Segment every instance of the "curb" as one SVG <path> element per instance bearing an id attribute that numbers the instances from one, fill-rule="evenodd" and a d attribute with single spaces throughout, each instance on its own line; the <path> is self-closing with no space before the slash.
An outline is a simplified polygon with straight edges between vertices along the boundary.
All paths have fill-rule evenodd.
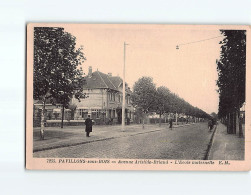
<path id="1" fill-rule="evenodd" d="M 210 141 L 208 145 L 208 148 L 207 148 L 205 156 L 203 160 L 210 160 L 208 159 L 210 155 L 210 154 L 214 139 L 215 134 L 217 130 L 217 124 L 214 130 L 210 139 Z"/>
<path id="2" fill-rule="evenodd" d="M 33 148 L 33 153 L 43 151 L 55 149 L 62 148 L 66 147 L 75 146 L 91 143 L 101 141 L 111 140 L 112 139 L 126 137 L 138 135 L 142 134 L 151 133 L 163 130 L 166 130 L 162 127 L 162 128 L 160 127 L 157 129 L 145 132 L 141 132 L 133 134 L 125 135 L 118 136 L 105 138 L 93 140 L 80 142 L 76 143 L 72 143 L 53 146 L 44 148 L 34 149 Z M 187 126 L 193 125 L 196 123 L 191 123 L 193 124 L 187 124 L 174 127 L 172 128 L 175 128 Z"/>

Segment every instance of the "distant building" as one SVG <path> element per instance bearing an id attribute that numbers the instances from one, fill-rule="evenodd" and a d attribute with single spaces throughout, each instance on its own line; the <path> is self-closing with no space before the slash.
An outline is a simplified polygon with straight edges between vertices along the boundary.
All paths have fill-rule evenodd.
<path id="1" fill-rule="evenodd" d="M 86 119 L 89 114 L 91 117 L 97 124 L 106 124 L 112 121 L 112 123 L 121 123 L 122 119 L 122 114 L 123 84 L 123 80 L 118 76 L 112 76 L 112 73 L 105 74 L 99 71 L 92 72 L 92 68 L 90 65 L 88 74 L 85 78 L 86 84 L 83 91 L 87 96 L 87 98 L 83 99 L 79 102 L 77 99 L 73 98 L 71 104 L 76 105 L 76 108 L 74 116 L 74 120 L 79 120 Z M 130 122 L 133 122 L 134 118 L 134 109 L 131 103 L 131 93 L 132 93 L 126 82 L 126 106 L 125 113 L 126 119 L 130 119 Z"/>

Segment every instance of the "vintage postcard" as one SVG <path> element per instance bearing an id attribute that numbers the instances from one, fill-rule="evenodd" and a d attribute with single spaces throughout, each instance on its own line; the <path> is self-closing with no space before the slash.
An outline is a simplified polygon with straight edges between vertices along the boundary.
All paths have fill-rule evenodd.
<path id="1" fill-rule="evenodd" d="M 247 171 L 251 169 L 250 94 L 250 73 L 251 53 L 250 26 L 230 25 L 177 25 L 155 24 L 67 24 L 45 23 L 29 23 L 27 27 L 26 125 L 26 169 L 55 170 L 162 170 Z"/>

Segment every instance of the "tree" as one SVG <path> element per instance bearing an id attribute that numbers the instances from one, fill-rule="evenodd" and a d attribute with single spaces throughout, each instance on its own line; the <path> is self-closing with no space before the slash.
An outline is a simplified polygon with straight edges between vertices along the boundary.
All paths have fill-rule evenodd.
<path id="1" fill-rule="evenodd" d="M 160 117 L 159 121 L 159 125 L 161 125 L 161 115 L 168 113 L 175 113 L 176 117 L 176 123 L 178 118 L 178 114 L 185 114 L 193 117 L 197 122 L 196 118 L 210 118 L 210 115 L 196 107 L 194 107 L 187 102 L 176 94 L 170 92 L 168 88 L 164 86 L 161 86 L 157 88 L 153 82 L 152 78 L 148 77 L 142 77 L 134 84 L 132 96 L 132 103 L 136 110 L 137 116 L 141 117 L 143 120 L 142 124 L 144 129 L 144 119 L 149 112 L 156 112 Z"/>
<path id="2" fill-rule="evenodd" d="M 216 61 L 218 74 L 218 78 L 217 82 L 219 95 L 219 110 L 218 115 L 223 121 L 227 123 L 227 133 L 236 133 L 236 129 L 239 130 L 239 135 L 242 136 L 242 130 L 241 125 L 239 121 L 240 113 L 240 109 L 245 101 L 245 91 L 246 69 L 246 30 L 221 30 L 221 33 L 225 38 L 220 42 L 221 46 L 221 52 L 220 59 Z"/>
<path id="3" fill-rule="evenodd" d="M 209 115 L 205 112 L 202 110 L 198 108 L 193 106 L 187 102 L 182 98 L 181 98 L 176 94 L 172 93 L 169 95 L 170 97 L 169 101 L 170 105 L 170 110 L 171 112 L 176 114 L 176 124 L 178 120 L 178 115 L 182 113 L 182 114 L 186 114 L 186 115 L 195 119 L 196 121 L 196 118 L 210 118 L 210 115 Z"/>
<path id="4" fill-rule="evenodd" d="M 156 111 L 159 115 L 160 119 L 159 120 L 159 126 L 161 126 L 161 119 L 162 115 L 170 111 L 170 100 L 171 96 L 170 91 L 167 87 L 163 86 L 161 86 L 157 88 L 156 95 L 156 103 L 155 107 Z"/>
<path id="5" fill-rule="evenodd" d="M 145 117 L 151 110 L 152 112 L 156 99 L 156 86 L 153 82 L 152 78 L 150 77 L 142 77 L 136 82 L 135 83 L 133 87 L 132 100 L 133 107 L 134 106 L 137 110 L 138 112 L 142 113 L 143 117 L 142 115 L 143 124 L 142 122 L 142 128 L 144 128 Z"/>
<path id="6" fill-rule="evenodd" d="M 74 114 L 76 110 L 77 106 L 75 104 L 71 104 L 67 107 L 70 109 L 71 113 L 71 120 L 75 119 L 74 118 Z"/>
<path id="7" fill-rule="evenodd" d="M 56 99 L 58 104 L 59 102 L 62 106 L 61 129 L 62 128 L 63 128 L 64 113 L 64 109 L 69 107 L 70 100 L 71 100 L 73 96 L 80 101 L 80 98 L 85 98 L 87 94 L 83 93 L 83 87 L 85 83 L 85 81 L 82 76 L 82 69 L 77 70 L 77 71 L 74 77 L 72 78 L 64 74 L 62 78 L 64 78 L 58 84 L 57 89 L 61 89 L 56 95 Z M 73 71 L 75 70 L 73 69 L 71 65 L 68 70 Z"/>
<path id="8" fill-rule="evenodd" d="M 34 93 L 33 98 L 36 99 L 42 100 L 43 104 L 41 115 L 41 132 L 40 130 L 41 139 L 44 139 L 44 130 L 45 116 L 44 118 L 45 110 L 45 103 L 49 100 L 53 103 L 57 102 L 62 104 L 63 110 L 68 104 L 70 100 L 75 93 L 76 98 L 80 99 L 84 80 L 83 82 L 82 72 L 79 67 L 85 59 L 84 55 L 81 48 L 76 49 L 76 38 L 69 33 L 65 32 L 63 28 L 51 27 L 34 27 L 34 70 L 33 85 Z"/>
<path id="9" fill-rule="evenodd" d="M 214 119 L 217 119 L 218 118 L 216 113 L 214 112 L 212 112 L 211 115 Z"/>

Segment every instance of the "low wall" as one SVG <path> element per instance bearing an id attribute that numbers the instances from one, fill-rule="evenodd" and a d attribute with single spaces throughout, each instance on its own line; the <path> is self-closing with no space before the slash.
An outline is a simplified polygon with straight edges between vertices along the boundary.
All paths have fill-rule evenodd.
<path id="1" fill-rule="evenodd" d="M 64 120 L 63 123 L 64 126 L 84 126 L 85 124 L 84 120 L 80 120 L 76 121 L 72 120 Z M 48 120 L 45 122 L 45 126 L 48 127 L 60 127 L 61 125 L 61 120 Z M 35 127 L 39 127 L 42 125 L 39 123 L 33 123 L 33 126 Z"/>
<path id="2" fill-rule="evenodd" d="M 64 120 L 63 123 L 64 126 L 79 126 L 83 125 L 81 126 L 85 125 L 85 124 L 84 120 L 76 120 L 78 121 L 74 120 Z M 47 120 L 46 122 L 46 126 L 49 127 L 61 126 L 61 120 Z"/>
<path id="3" fill-rule="evenodd" d="M 63 123 L 64 126 L 84 126 L 85 124 L 84 120 L 64 120 Z M 61 120 L 47 120 L 45 124 L 46 127 L 60 127 L 61 125 Z M 94 125 L 115 125 L 119 123 L 116 121 L 111 122 L 113 123 L 103 122 L 99 120 L 95 120 L 94 123 Z M 41 123 L 33 123 L 33 127 L 40 127 L 41 125 Z"/>

